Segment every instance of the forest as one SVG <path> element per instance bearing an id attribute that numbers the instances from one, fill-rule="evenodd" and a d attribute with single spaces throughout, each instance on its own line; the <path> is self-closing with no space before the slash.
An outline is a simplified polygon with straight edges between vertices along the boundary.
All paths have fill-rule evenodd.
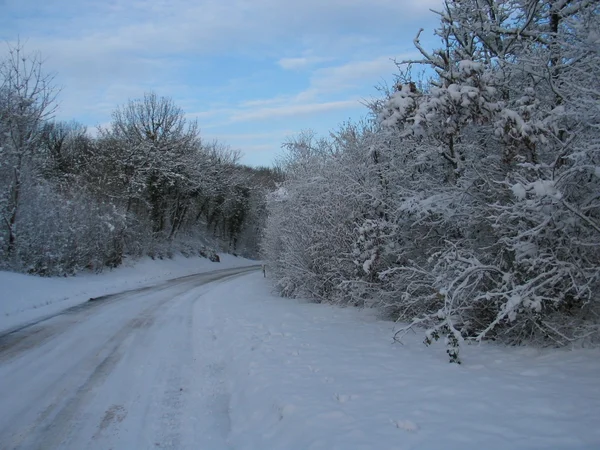
<path id="1" fill-rule="evenodd" d="M 254 257 L 258 254 L 258 241 L 265 217 L 265 193 L 273 187 L 279 175 L 271 168 L 252 168 L 238 164 L 240 153 L 217 141 L 206 142 L 202 139 L 197 122 L 188 120 L 183 110 L 170 99 L 151 92 L 130 101 L 114 110 L 110 125 L 98 128 L 94 136 L 85 126 L 73 121 L 54 121 L 59 92 L 53 81 L 53 76 L 44 72 L 41 55 L 27 52 L 21 44 L 9 48 L 9 56 L 0 63 L 0 241 L 0 268 L 38 275 L 71 275 L 83 270 L 99 271 L 120 265 L 125 257 L 134 258 L 147 255 L 156 258 L 170 257 L 177 252 L 190 256 L 195 254 L 218 260 L 217 250 Z"/>

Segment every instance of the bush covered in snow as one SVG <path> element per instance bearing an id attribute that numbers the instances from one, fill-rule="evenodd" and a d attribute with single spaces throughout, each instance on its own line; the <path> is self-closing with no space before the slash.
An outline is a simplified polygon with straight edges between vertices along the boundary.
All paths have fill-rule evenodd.
<path id="1" fill-rule="evenodd" d="M 307 133 L 287 143 L 289 157 L 282 163 L 288 178 L 269 199 L 269 217 L 263 246 L 279 290 L 285 295 L 308 295 L 321 301 L 384 308 L 389 315 L 407 324 L 397 335 L 417 325 L 426 326 L 426 343 L 444 337 L 451 360 L 459 363 L 459 343 L 492 338 L 510 344 L 532 343 L 556 345 L 597 343 L 600 333 L 600 113 L 600 17 L 597 2 L 467 0 L 446 2 L 437 32 L 443 46 L 430 52 L 414 39 L 423 59 L 406 62 L 396 86 L 371 105 L 373 120 L 367 124 L 345 126 L 324 140 Z M 409 78 L 414 64 L 425 64 L 433 74 L 427 82 L 417 84 Z"/>

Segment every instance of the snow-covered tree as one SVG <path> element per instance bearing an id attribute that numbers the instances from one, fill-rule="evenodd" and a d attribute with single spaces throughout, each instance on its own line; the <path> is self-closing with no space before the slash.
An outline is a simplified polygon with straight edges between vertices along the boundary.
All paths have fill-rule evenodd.
<path id="1" fill-rule="evenodd" d="M 201 141 L 196 122 L 187 120 L 184 112 L 171 99 L 150 93 L 117 109 L 108 128 L 99 130 L 98 138 L 91 137 L 83 126 L 73 122 L 52 122 L 55 92 L 51 77 L 43 73 L 40 56 L 28 56 L 20 45 L 9 49 L 9 55 L 0 65 L 0 267 L 46 275 L 71 274 L 86 268 L 96 270 L 119 265 L 125 256 L 169 256 L 176 251 L 218 259 L 214 249 L 236 251 L 239 247 L 246 254 L 256 254 L 258 229 L 249 225 L 249 217 L 261 220 L 251 209 L 262 205 L 265 192 L 254 189 L 252 177 L 238 165 L 239 153 L 218 142 L 206 143 Z"/>
<path id="2" fill-rule="evenodd" d="M 597 177 L 592 174 L 597 163 L 597 91 L 582 92 L 580 86 L 598 86 L 598 6 L 590 2 L 446 1 L 438 33 L 445 47 L 429 53 L 415 40 L 424 58 L 421 63 L 432 65 L 437 74 L 426 93 L 412 93 L 404 85 L 377 109 L 383 126 L 399 128 L 406 139 L 420 139 L 423 146 L 444 142 L 439 151 L 462 179 L 455 185 L 444 189 L 454 201 L 452 215 L 469 219 L 461 222 L 443 221 L 456 235 L 445 234 L 447 244 L 432 255 L 434 263 L 428 274 L 441 300 L 415 322 L 430 324 L 432 336 L 442 328 L 454 344 L 465 338 L 478 340 L 490 336 L 520 343 L 534 338 L 563 344 L 597 337 L 599 262 L 594 249 L 599 243 L 597 194 L 600 190 Z"/>
<path id="3" fill-rule="evenodd" d="M 7 57 L 0 62 L 0 176 L 0 212 L 2 223 L 2 230 L 0 246 L 8 259 L 14 257 L 18 239 L 17 219 L 19 213 L 25 172 L 32 170 L 33 159 L 37 156 L 42 127 L 45 121 L 51 117 L 55 110 L 56 89 L 53 83 L 53 76 L 44 72 L 40 55 L 34 54 L 27 54 L 22 45 L 9 46 Z"/>

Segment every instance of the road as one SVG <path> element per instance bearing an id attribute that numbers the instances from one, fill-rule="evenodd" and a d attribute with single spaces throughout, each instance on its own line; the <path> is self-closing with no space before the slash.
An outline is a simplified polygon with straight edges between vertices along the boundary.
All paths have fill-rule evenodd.
<path id="1" fill-rule="evenodd" d="M 212 330 L 210 311 L 202 311 L 202 299 L 215 287 L 233 277 L 260 268 L 252 267 L 218 271 L 176 279 L 151 288 L 140 289 L 94 299 L 56 315 L 0 335 L 0 449 L 226 449 L 229 423 L 229 402 L 215 335 Z"/>

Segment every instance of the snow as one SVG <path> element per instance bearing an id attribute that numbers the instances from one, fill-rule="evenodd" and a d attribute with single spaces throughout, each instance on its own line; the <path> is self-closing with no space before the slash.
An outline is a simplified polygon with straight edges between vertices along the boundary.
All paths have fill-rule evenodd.
<path id="1" fill-rule="evenodd" d="M 368 274 L 370 272 L 374 259 L 375 255 L 371 255 L 373 256 L 369 259 L 365 260 L 362 267 L 363 267 L 363 271 Z"/>
<path id="2" fill-rule="evenodd" d="M 419 335 L 406 335 L 403 345 L 390 343 L 394 324 L 379 320 L 371 312 L 307 303 L 274 297 L 260 276 L 249 275 L 214 290 L 215 300 L 210 302 L 217 336 L 227 348 L 225 364 L 231 398 L 230 408 L 231 420 L 230 444 L 237 449 L 440 449 L 486 448 L 491 449 L 600 449 L 600 380 L 600 352 L 593 350 L 560 351 L 525 348 L 506 348 L 492 345 L 466 346 L 462 351 L 463 365 L 448 364 L 443 344 L 425 347 Z"/>
<path id="3" fill-rule="evenodd" d="M 470 60 L 462 60 L 458 62 L 459 72 L 463 75 L 468 76 L 473 75 L 471 74 L 482 72 L 483 68 L 483 63 L 477 62 Z"/>
<path id="4" fill-rule="evenodd" d="M 0 339 L 0 441 L 17 448 L 43 443 L 50 448 L 80 449 L 124 448 L 233 449 L 399 449 L 600 449 L 600 352 L 596 350 L 546 350 L 489 345 L 465 346 L 461 351 L 462 365 L 449 364 L 443 343 L 425 347 L 419 334 L 404 336 L 402 344 L 391 342 L 395 324 L 379 319 L 373 311 L 338 307 L 276 297 L 260 271 L 235 277 L 212 274 L 162 284 L 155 289 L 119 295 L 110 300 L 90 302 L 83 309 L 42 322 L 7 344 Z M 149 261 L 123 271 L 134 277 L 143 270 L 156 282 L 167 264 L 173 264 L 172 274 L 193 270 L 189 261 L 172 262 Z M 105 291 L 112 290 L 125 275 L 110 274 L 84 277 L 89 284 L 86 295 L 106 282 Z M 6 292 L 28 299 L 41 294 L 36 284 L 14 283 Z M 50 295 L 61 291 L 58 284 L 48 284 Z M 69 280 L 41 280 L 55 283 Z M 67 298 L 73 290 L 63 291 Z"/>
<path id="5" fill-rule="evenodd" d="M 189 259 L 179 254 L 172 259 L 156 260 L 148 258 L 128 262 L 116 269 L 99 274 L 88 273 L 66 278 L 46 278 L 9 272 L 0 271 L 0 332 L 27 322 L 32 321 L 86 301 L 90 298 L 153 285 L 165 280 L 207 271 L 258 264 L 257 262 L 225 254 L 220 254 L 220 263 L 214 263 L 205 258 L 194 257 Z"/>
<path id="6" fill-rule="evenodd" d="M 557 189 L 553 180 L 537 180 L 525 185 L 518 183 L 511 186 L 512 194 L 519 200 L 523 200 L 527 197 L 527 192 L 531 192 L 538 197 L 552 196 L 553 197 L 560 200 L 562 198 L 562 194 Z"/>
<path id="7" fill-rule="evenodd" d="M 556 188 L 554 180 L 537 180 L 530 184 L 531 188 L 535 194 L 539 197 L 550 196 L 556 197 L 558 200 L 562 197 L 560 193 Z"/>
<path id="8" fill-rule="evenodd" d="M 521 183 L 517 183 L 511 186 L 511 188 L 513 194 L 516 198 L 520 200 L 524 200 L 526 197 L 526 190 L 522 184 Z"/>

